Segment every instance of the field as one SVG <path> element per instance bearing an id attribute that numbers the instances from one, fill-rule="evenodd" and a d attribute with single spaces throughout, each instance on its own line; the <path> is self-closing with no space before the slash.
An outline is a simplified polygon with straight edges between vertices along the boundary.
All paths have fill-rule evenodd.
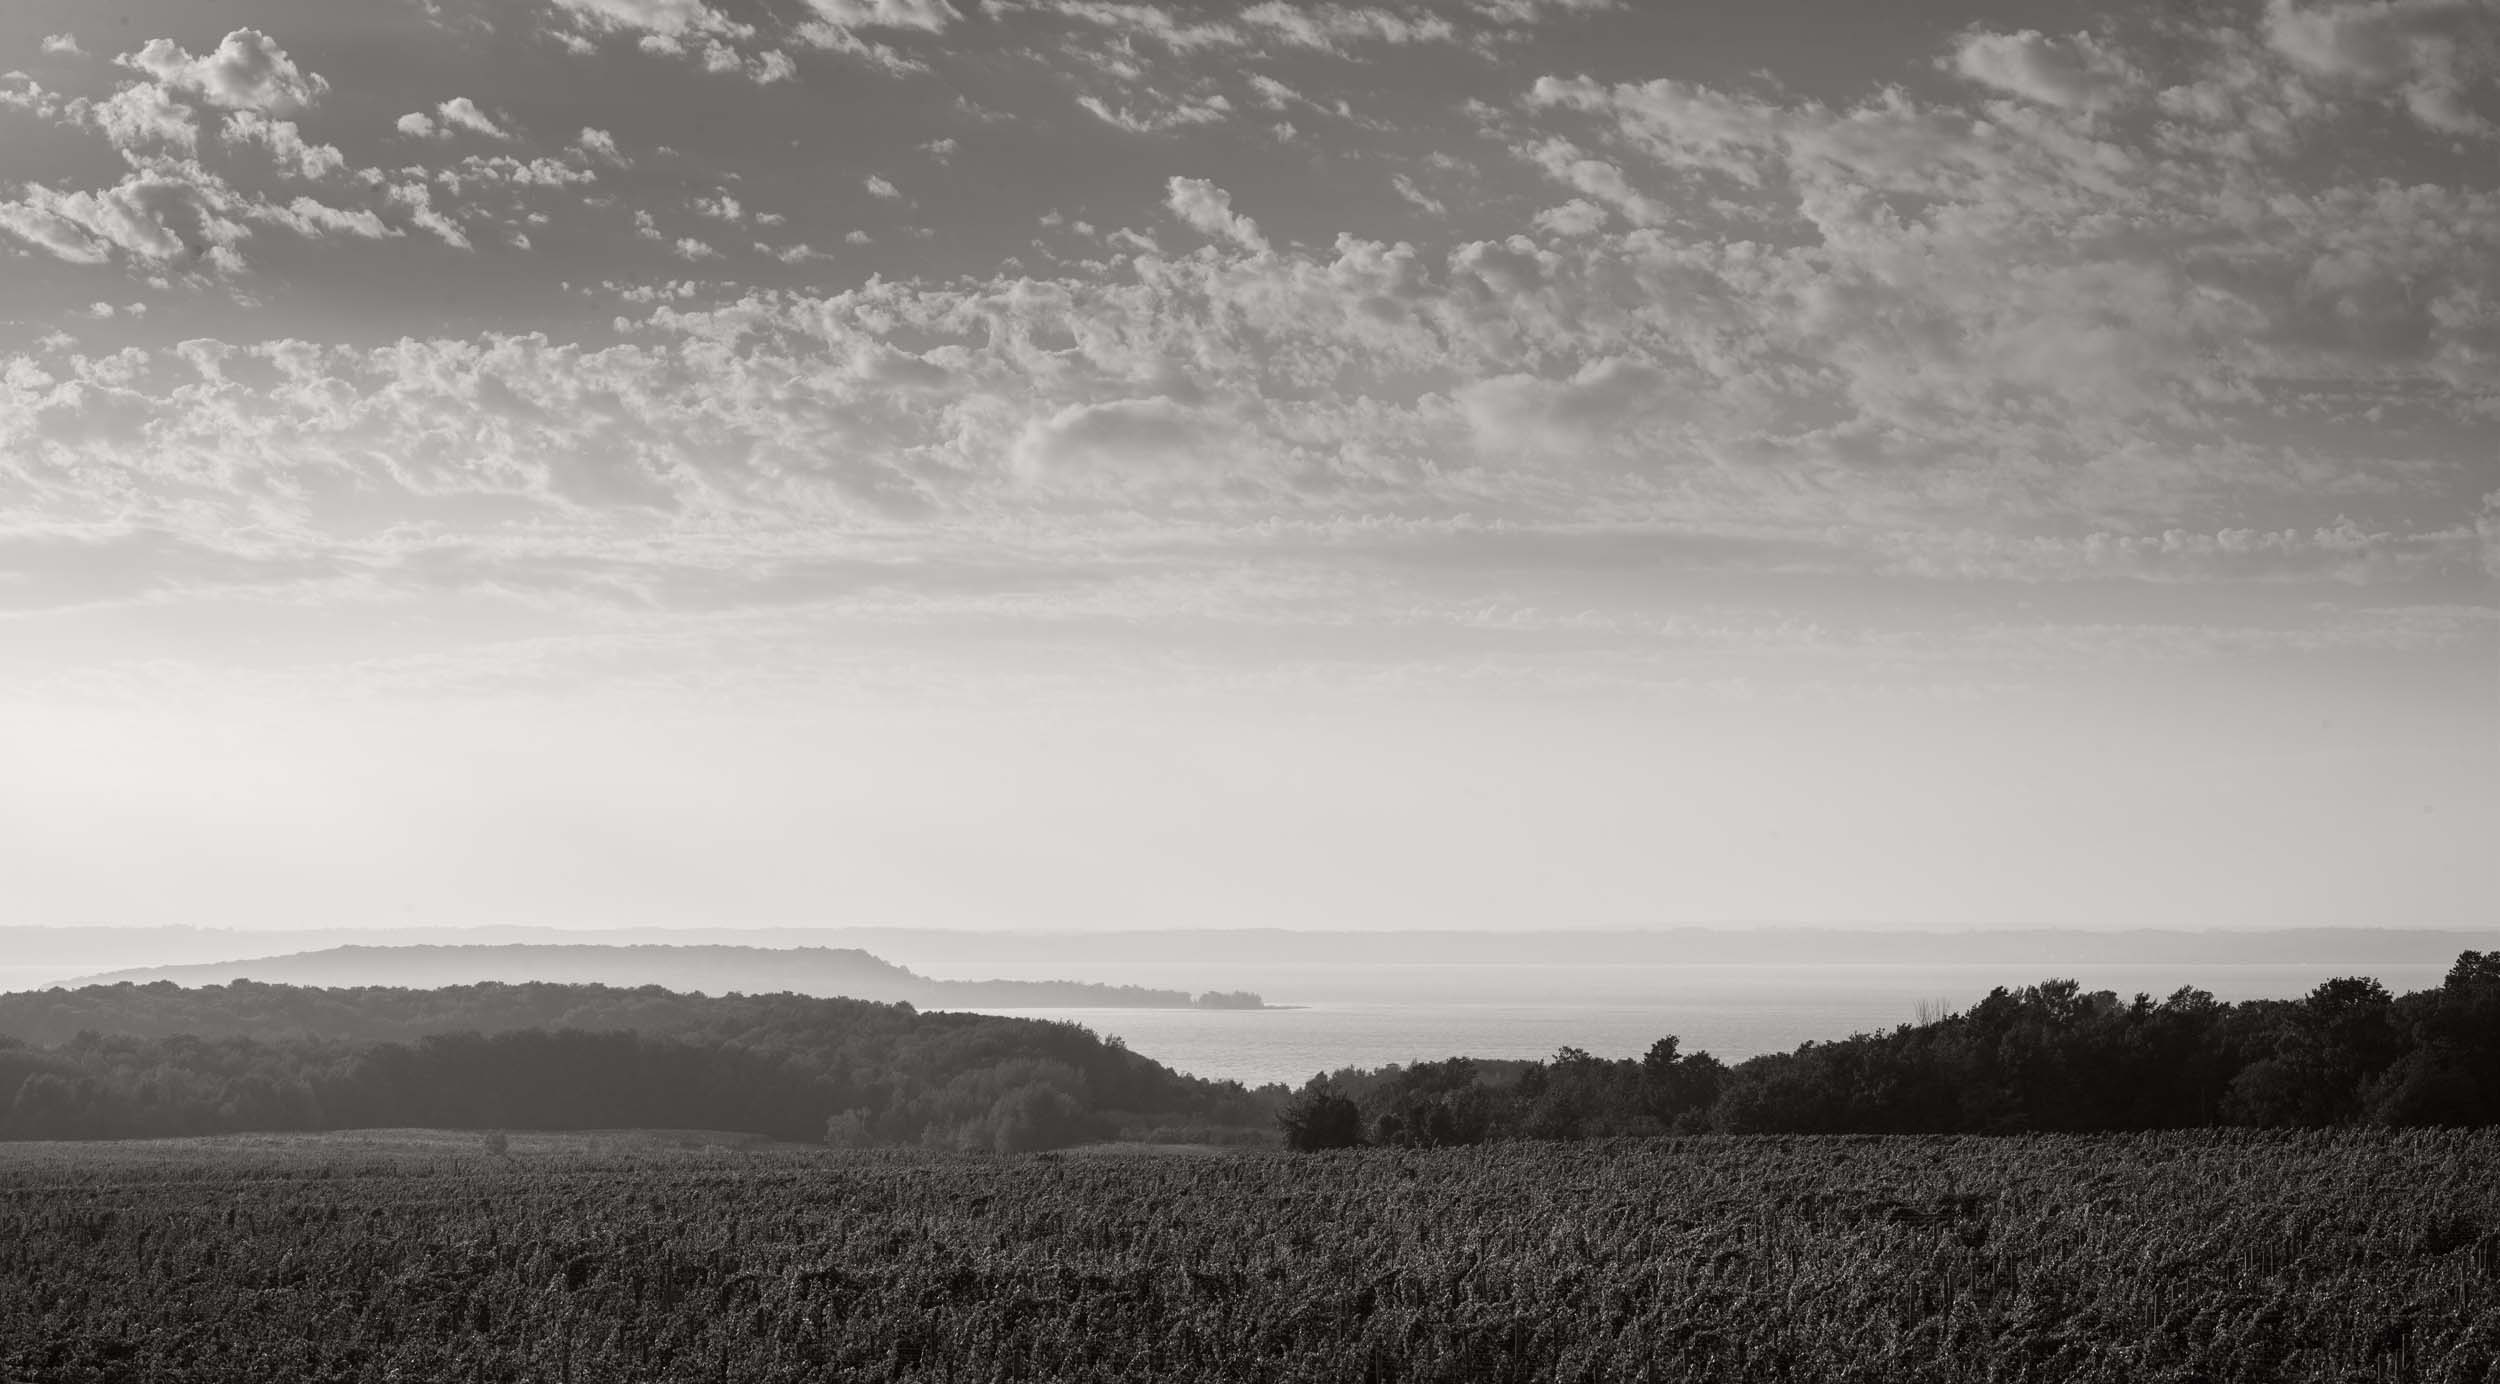
<path id="1" fill-rule="evenodd" d="M 1979 1139 L 1706 1139 L 1512 1145 L 1436 1153 L 1072 1155 L 1002 1158 L 859 1154 L 697 1135 L 514 1136 L 500 1153 L 473 1134 L 342 1135 L 0 1147 L 0 1381 L 1099 1379 L 1298 1380 L 2500 1380 L 2500 1132 Z"/>

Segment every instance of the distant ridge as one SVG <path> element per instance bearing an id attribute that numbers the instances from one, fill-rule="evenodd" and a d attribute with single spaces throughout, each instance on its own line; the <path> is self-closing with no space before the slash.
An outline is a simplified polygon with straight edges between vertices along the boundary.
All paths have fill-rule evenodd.
<path id="1" fill-rule="evenodd" d="M 1240 991 L 1192 996 L 1189 991 L 1062 980 L 942 980 L 925 977 L 859 949 L 819 947 L 770 948 L 730 945 L 420 944 L 396 946 L 354 945 L 252 959 L 119 970 L 60 983 L 64 986 L 170 983 L 186 987 L 228 984 L 240 980 L 333 988 L 380 986 L 426 989 L 491 982 L 596 984 L 625 988 L 655 985 L 678 992 L 767 994 L 785 992 L 938 1008 L 1260 1008 L 1260 997 Z"/>

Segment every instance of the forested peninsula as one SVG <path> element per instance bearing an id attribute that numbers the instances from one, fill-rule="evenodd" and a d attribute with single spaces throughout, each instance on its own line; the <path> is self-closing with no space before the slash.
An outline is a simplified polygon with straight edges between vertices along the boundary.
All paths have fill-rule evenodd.
<path id="1" fill-rule="evenodd" d="M 553 1130 L 640 1127 L 744 1131 L 795 1140 L 1016 1152 L 1121 1136 L 1208 1137 L 1208 1131 L 1265 1124 L 1272 1109 L 1238 1085 L 1188 1078 L 1074 1024 L 785 994 L 705 997 L 649 988 L 544 984 L 326 990 L 245 981 L 190 990 L 165 982 L 0 994 L 0 1139 L 107 1138 L 390 1127 Z"/>
<path id="2" fill-rule="evenodd" d="M 857 948 L 724 945 L 406 944 L 385 946 L 349 945 L 254 959 L 114 971 L 93 977 L 89 983 L 215 985 L 240 980 L 322 987 L 441 987 L 488 983 L 593 983 L 628 988 L 657 984 L 678 991 L 713 993 L 795 993 L 942 1008 L 1261 1008 L 1261 996 L 1243 991 L 1192 993 L 1184 990 L 1066 980 L 949 980 L 926 977 Z"/>

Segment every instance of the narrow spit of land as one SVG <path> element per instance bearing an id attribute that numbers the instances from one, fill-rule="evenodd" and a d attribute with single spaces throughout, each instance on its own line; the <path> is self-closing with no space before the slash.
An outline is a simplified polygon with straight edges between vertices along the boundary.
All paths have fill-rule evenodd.
<path id="1" fill-rule="evenodd" d="M 370 1379 L 789 1381 L 830 1379 L 1589 1380 L 2500 1380 L 2500 1132 L 2232 1132 L 2099 1137 L 1666 1139 L 1321 1155 L 986 1157 L 851 1153 L 697 1135 L 358 1134 L 0 1148 L 0 1378 L 15 1381 Z"/>

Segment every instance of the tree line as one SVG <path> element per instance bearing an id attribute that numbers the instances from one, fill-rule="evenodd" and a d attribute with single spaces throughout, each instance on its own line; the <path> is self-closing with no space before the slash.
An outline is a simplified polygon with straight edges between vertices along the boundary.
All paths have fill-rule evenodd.
<path id="1" fill-rule="evenodd" d="M 1132 1124 L 1241 1126 L 1264 1123 L 1274 1108 L 1238 1085 L 1188 1078 L 1071 1023 L 917 1011 L 908 1006 L 786 995 L 712 997 L 587 985 L 472 985 L 433 990 L 325 990 L 239 981 L 190 991 L 165 983 L 0 996 L 0 1139 L 155 1137 L 240 1132 L 389 1127 L 560 1129 L 639 1127 L 722 1129 L 793 1139 L 1021 1152 L 1107 1137 Z"/>
<path id="2" fill-rule="evenodd" d="M 1669 1133 L 1900 1134 L 2141 1131 L 2200 1127 L 2465 1126 L 2500 1124 L 2500 953 L 2463 952 L 2439 987 L 2395 997 L 2372 978 L 2331 979 L 2297 1000 L 2218 1001 L 2207 991 L 2184 987 L 2163 1000 L 2084 991 L 2072 979 L 1998 990 L 1961 1013 L 1727 1064 L 1664 1037 L 1639 1059 L 1602 1059 L 1568 1046 L 1544 1062 L 1443 1061 L 1313 1076 L 1278 1115 L 1289 1147 L 1451 1146 L 1514 1138 L 1568 1139 Z"/>

